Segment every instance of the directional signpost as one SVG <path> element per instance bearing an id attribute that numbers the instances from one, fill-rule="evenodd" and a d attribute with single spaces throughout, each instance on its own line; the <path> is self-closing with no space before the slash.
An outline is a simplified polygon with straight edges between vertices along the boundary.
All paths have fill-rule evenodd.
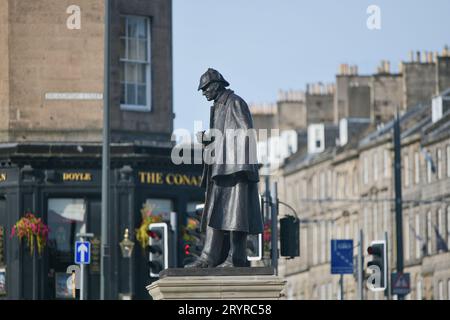
<path id="1" fill-rule="evenodd" d="M 75 236 L 80 237 L 80 241 L 75 241 L 75 263 L 80 265 L 80 276 L 81 280 L 80 285 L 81 283 L 80 290 L 80 300 L 85 300 L 85 265 L 90 264 L 91 258 L 91 245 L 89 241 L 85 241 L 85 238 L 93 238 L 94 234 L 90 233 L 86 234 L 87 233 L 80 233 Z"/>
<path id="2" fill-rule="evenodd" d="M 344 299 L 343 278 L 343 274 L 353 274 L 353 240 L 331 240 L 331 274 L 340 274 L 341 297 L 342 301 Z"/>
<path id="3" fill-rule="evenodd" d="M 90 264 L 90 249 L 91 247 L 90 242 L 86 241 L 77 241 L 75 247 L 75 263 L 81 265 Z"/>

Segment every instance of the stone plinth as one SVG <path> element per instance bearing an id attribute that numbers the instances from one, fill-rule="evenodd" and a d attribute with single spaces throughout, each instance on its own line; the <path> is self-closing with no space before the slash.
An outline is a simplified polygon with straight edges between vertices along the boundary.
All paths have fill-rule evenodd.
<path id="1" fill-rule="evenodd" d="M 225 300 L 229 299 L 246 300 L 276 300 L 281 298 L 285 283 L 280 277 L 273 275 L 273 269 L 269 268 L 213 268 L 209 269 L 168 269 L 161 272 L 159 280 L 146 287 L 153 300 Z"/>

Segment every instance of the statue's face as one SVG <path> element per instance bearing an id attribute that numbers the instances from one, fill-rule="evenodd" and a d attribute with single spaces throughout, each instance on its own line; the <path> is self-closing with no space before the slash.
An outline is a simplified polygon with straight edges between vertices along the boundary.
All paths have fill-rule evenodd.
<path id="1" fill-rule="evenodd" d="M 209 101 L 215 100 L 220 92 L 221 86 L 219 82 L 213 82 L 209 84 L 209 85 L 202 89 L 202 93 L 206 98 Z"/>

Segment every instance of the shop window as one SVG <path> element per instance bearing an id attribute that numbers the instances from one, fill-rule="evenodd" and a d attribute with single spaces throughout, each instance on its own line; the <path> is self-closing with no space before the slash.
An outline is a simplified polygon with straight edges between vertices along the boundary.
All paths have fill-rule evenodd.
<path id="1" fill-rule="evenodd" d="M 6 286 L 6 253 L 5 248 L 6 240 L 5 242 L 6 236 L 6 227 L 5 229 L 6 223 L 6 200 L 0 197 L 0 297 L 7 295 Z"/>
<path id="2" fill-rule="evenodd" d="M 74 256 L 74 244 L 77 239 L 76 234 L 82 232 L 86 232 L 86 204 L 84 199 L 48 199 L 48 225 L 51 231 L 48 238 L 49 260 L 49 270 L 50 278 L 55 281 L 50 281 L 54 294 L 53 298 L 60 299 L 72 299 L 71 291 L 67 287 L 66 281 L 70 275 L 66 273 L 67 267 L 73 264 Z"/>

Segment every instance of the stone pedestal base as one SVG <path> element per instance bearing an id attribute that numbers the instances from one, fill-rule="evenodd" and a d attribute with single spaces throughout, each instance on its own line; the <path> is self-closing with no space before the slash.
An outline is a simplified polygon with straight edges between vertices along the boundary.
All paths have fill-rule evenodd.
<path id="1" fill-rule="evenodd" d="M 282 298 L 282 293 L 285 283 L 281 278 L 275 276 L 270 268 L 215 268 L 211 269 L 169 269 L 162 272 L 159 280 L 146 287 L 153 300 L 225 300 L 229 299 L 246 300 L 277 300 Z"/>

